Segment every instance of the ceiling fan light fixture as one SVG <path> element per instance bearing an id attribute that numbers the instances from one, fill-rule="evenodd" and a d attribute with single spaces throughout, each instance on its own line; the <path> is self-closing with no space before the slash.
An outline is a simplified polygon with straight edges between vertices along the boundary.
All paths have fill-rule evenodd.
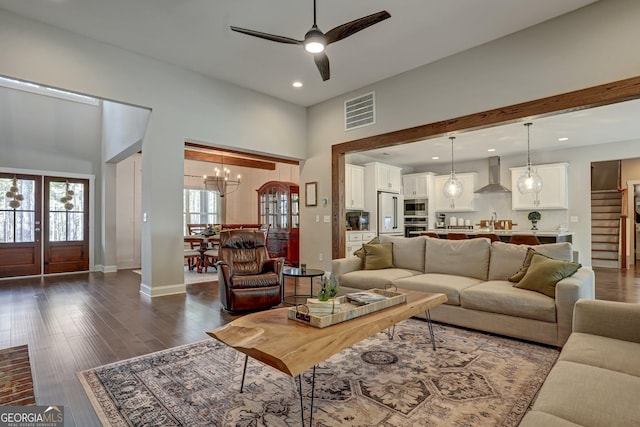
<path id="1" fill-rule="evenodd" d="M 326 44 L 326 39 L 323 33 L 314 25 L 310 31 L 306 33 L 304 41 L 304 47 L 307 52 L 314 54 L 320 53 L 324 51 Z"/>

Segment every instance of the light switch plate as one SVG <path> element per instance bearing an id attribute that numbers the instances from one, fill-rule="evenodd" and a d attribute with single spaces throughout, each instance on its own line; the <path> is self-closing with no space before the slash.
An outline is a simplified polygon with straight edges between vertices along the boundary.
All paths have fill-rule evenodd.
<path id="1" fill-rule="evenodd" d="M 331 221 L 331 216 L 329 215 L 325 215 L 324 218 L 324 223 L 330 223 Z"/>
<path id="2" fill-rule="evenodd" d="M 577 223 L 578 221 L 578 216 L 570 216 L 570 222 L 573 223 Z"/>

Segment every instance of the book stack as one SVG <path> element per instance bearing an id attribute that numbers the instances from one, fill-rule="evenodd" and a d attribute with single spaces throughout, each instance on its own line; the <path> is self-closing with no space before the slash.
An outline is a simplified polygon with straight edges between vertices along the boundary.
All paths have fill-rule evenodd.
<path id="1" fill-rule="evenodd" d="M 386 298 L 385 296 L 375 292 L 367 291 L 363 291 L 361 292 L 351 293 L 347 294 L 347 297 L 352 304 L 359 305 L 364 305 L 376 302 L 385 300 Z"/>

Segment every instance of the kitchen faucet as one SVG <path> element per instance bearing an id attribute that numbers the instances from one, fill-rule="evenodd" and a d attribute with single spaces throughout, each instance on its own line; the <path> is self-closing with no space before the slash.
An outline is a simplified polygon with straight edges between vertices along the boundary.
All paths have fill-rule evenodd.
<path id="1" fill-rule="evenodd" d="M 498 217 L 496 212 L 492 212 L 492 214 L 490 220 L 490 228 L 492 232 L 495 231 L 495 225 L 497 221 Z"/>

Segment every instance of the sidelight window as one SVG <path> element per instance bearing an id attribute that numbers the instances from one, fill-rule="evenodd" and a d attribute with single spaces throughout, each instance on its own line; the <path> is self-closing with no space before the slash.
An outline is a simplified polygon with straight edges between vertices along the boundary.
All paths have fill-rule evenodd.
<path id="1" fill-rule="evenodd" d="M 10 243 L 33 242 L 35 238 L 35 226 L 36 217 L 35 194 L 35 181 L 28 179 L 16 179 L 17 192 L 24 197 L 18 208 L 14 209 L 9 205 L 15 198 L 7 196 L 13 186 L 13 178 L 3 177 L 0 180 L 0 243 Z"/>

